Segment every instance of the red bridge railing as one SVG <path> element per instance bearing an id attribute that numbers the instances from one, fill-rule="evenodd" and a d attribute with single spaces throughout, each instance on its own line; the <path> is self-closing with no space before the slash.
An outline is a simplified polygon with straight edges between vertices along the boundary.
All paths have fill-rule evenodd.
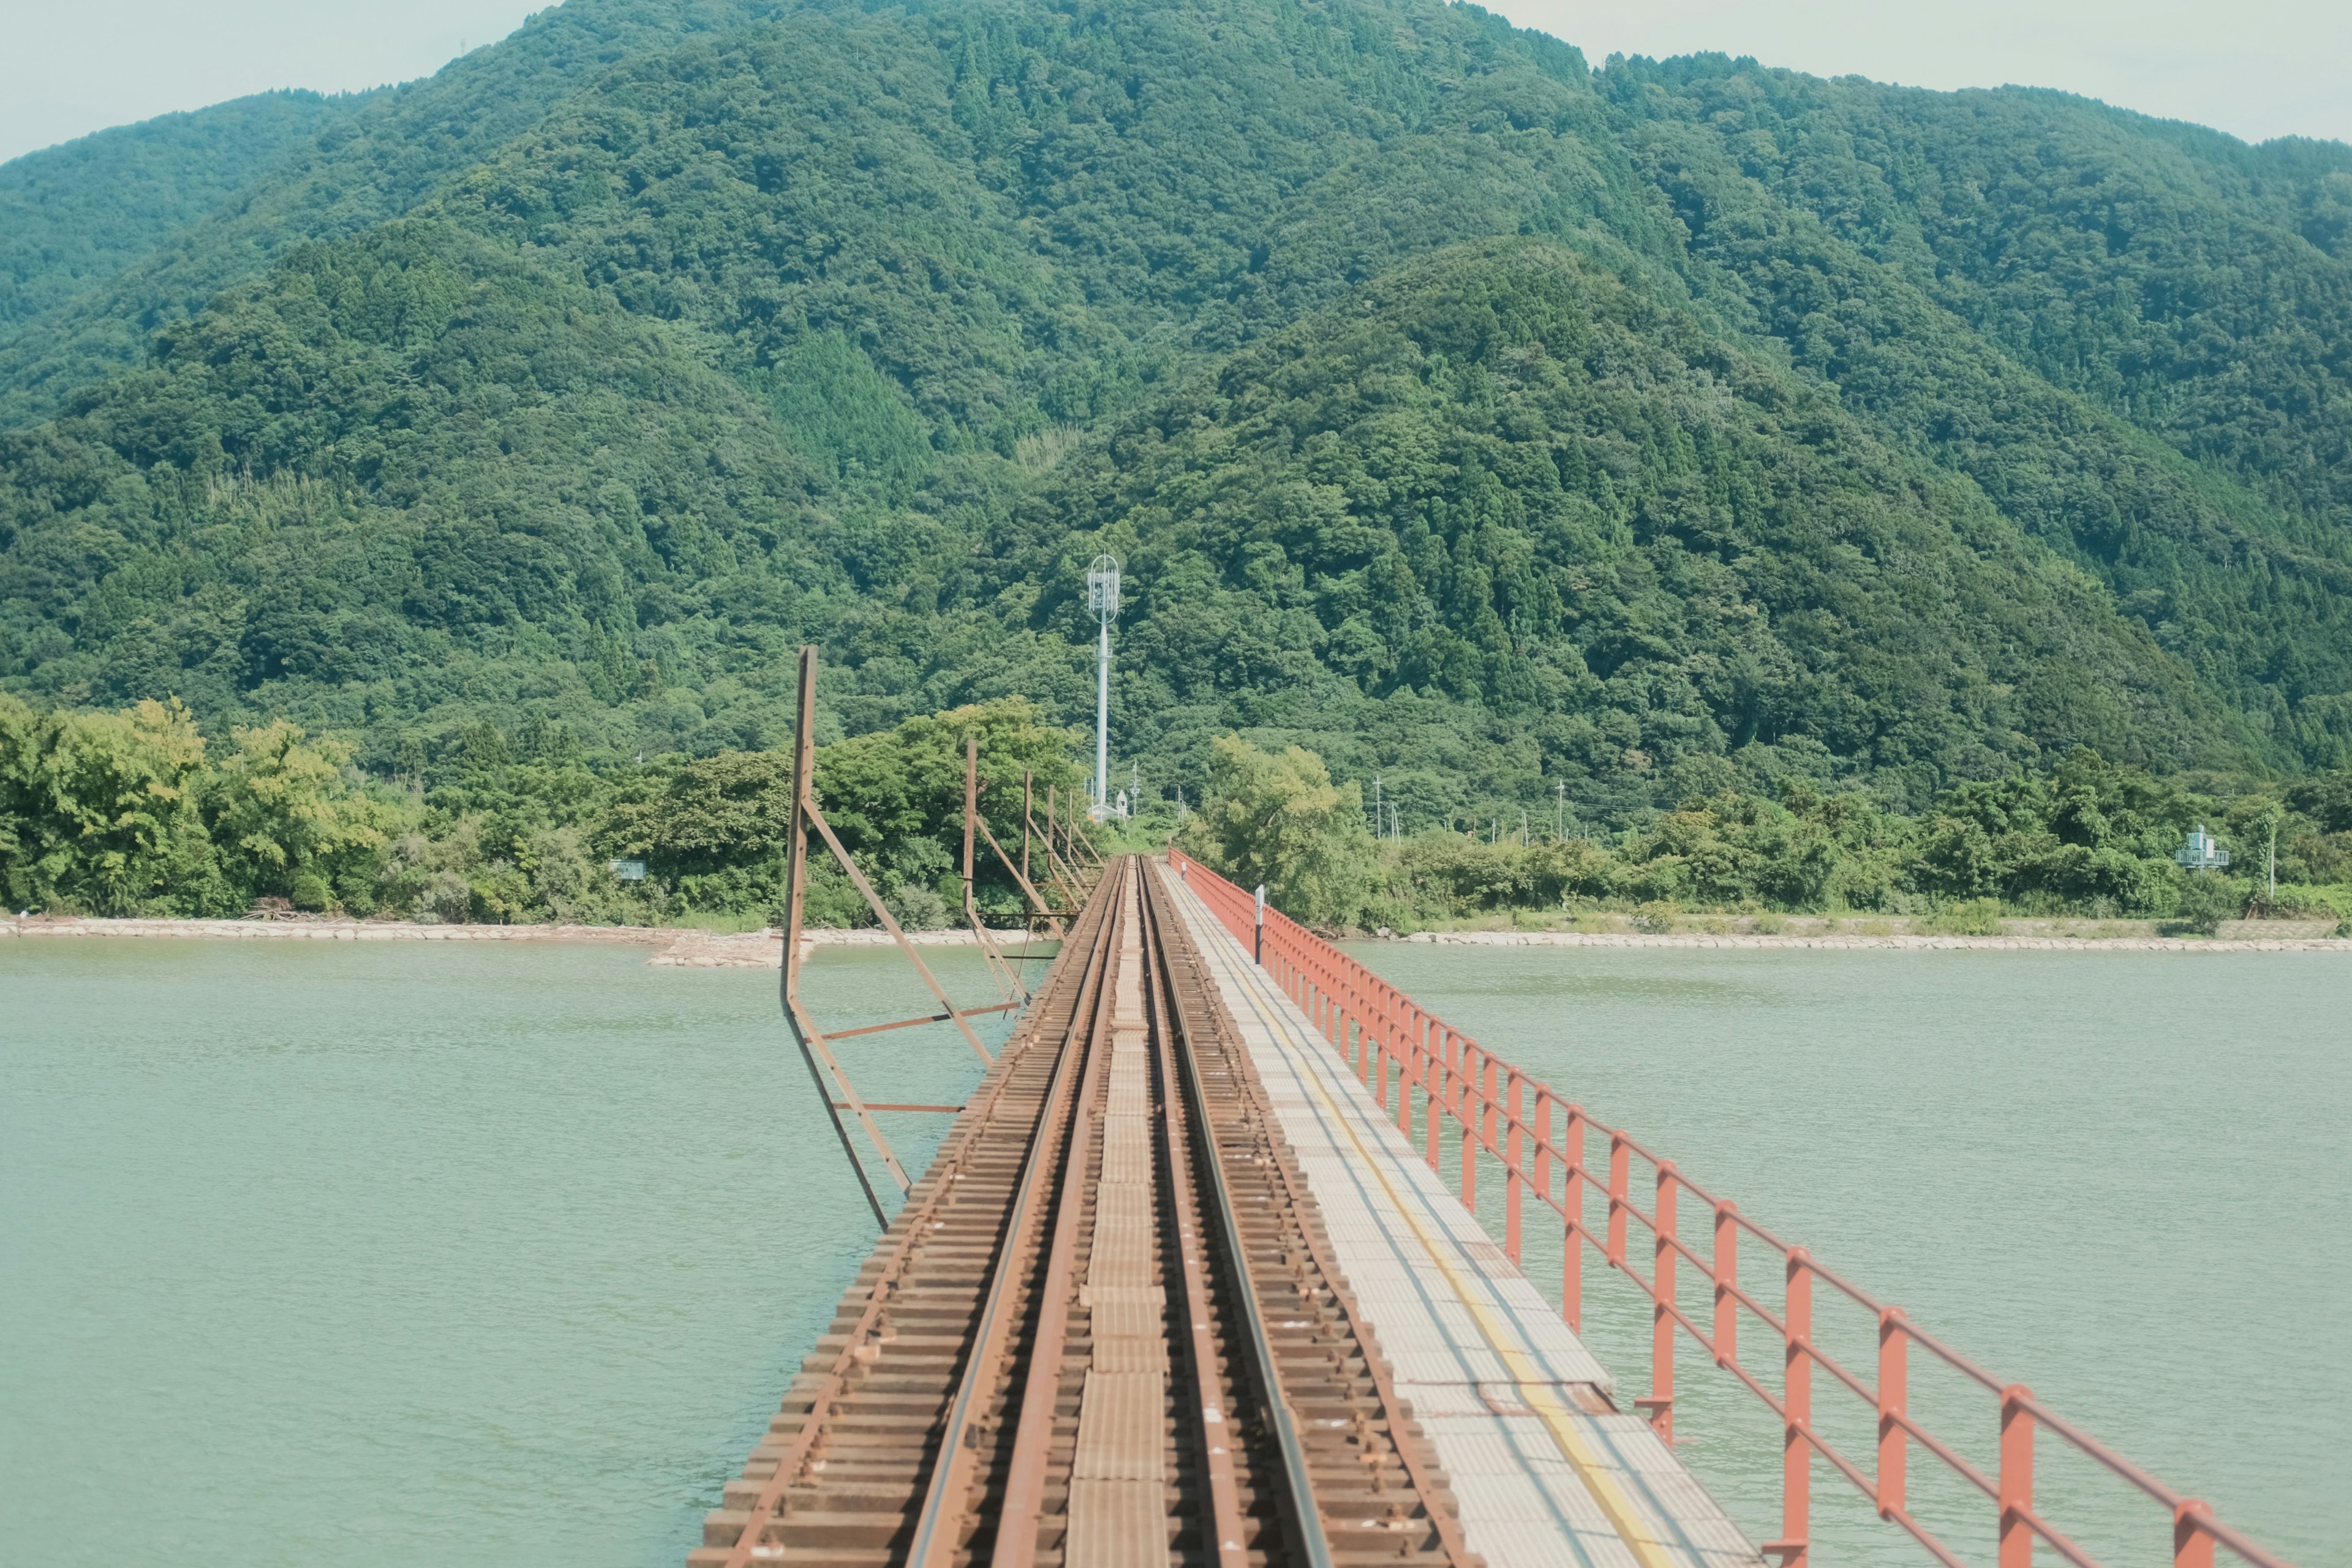
<path id="1" fill-rule="evenodd" d="M 1790 1568 L 1808 1564 L 1814 1453 L 1857 1488 L 1882 1518 L 1900 1526 L 1948 1568 L 1967 1567 L 1908 1508 L 1908 1458 L 1915 1443 L 1995 1507 L 1999 1568 L 2030 1568 L 2037 1537 L 2078 1568 L 2104 1566 L 2035 1510 L 2035 1436 L 2043 1431 L 2142 1492 L 2171 1515 L 2174 1568 L 2213 1568 L 2216 1544 L 2260 1568 L 2292 1567 L 2214 1516 L 2206 1503 L 2169 1489 L 2036 1400 L 2029 1388 L 2000 1379 L 1706 1189 L 1623 1131 L 1602 1123 L 1423 1009 L 1366 967 L 1172 847 L 1170 864 L 1335 1046 L 1385 1111 L 1393 1087 L 1398 1128 L 1412 1138 L 1417 1092 L 1430 1168 L 1440 1168 L 1442 1115 L 1460 1125 L 1460 1200 L 1475 1211 L 1479 1153 L 1497 1158 L 1505 1170 L 1505 1253 L 1520 1261 L 1524 1209 L 1530 1194 L 1564 1224 L 1563 1313 L 1572 1327 L 1581 1328 L 1583 1252 L 1588 1247 L 1640 1289 L 1653 1308 L 1651 1395 L 1635 1401 L 1662 1436 L 1672 1441 L 1677 1328 L 1768 1406 L 1783 1425 L 1783 1535 L 1764 1546 Z M 1916 1420 L 1907 1408 L 1909 1358 L 1914 1346 L 1941 1362 L 1998 1402 L 1998 1463 L 1990 1476 Z M 1878 1352 L 1874 1381 L 1839 1363 L 1814 1341 L 1813 1296 L 1819 1283 L 1876 1319 Z M 1876 1452 L 1858 1462 L 1816 1428 L 1812 1395 L 1817 1371 L 1876 1414 Z M 1783 1260 L 1785 1293 L 1778 1313 L 1740 1286 L 1738 1259 L 1743 1235 Z M 1740 1355 L 1742 1313 L 1764 1326 L 1780 1365 L 1778 1393 Z M 1712 1286 L 1712 1322 L 1697 1322 L 1678 1302 L 1676 1273 L 1685 1263 Z M 1681 1213 L 1685 1197 L 1703 1210 L 1711 1238 L 1706 1256 L 1686 1244 Z M 1652 1209 L 1634 1203 L 1634 1162 L 1651 1171 Z M 1607 1176 L 1587 1168 L 1587 1148 L 1606 1142 Z M 1598 1234 L 1587 1222 L 1588 1204 L 1605 1194 L 1605 1225 Z M 1632 1226 L 1649 1234 L 1645 1248 L 1629 1242 Z M 1639 1251 L 1651 1257 L 1647 1277 L 1635 1265 Z"/>

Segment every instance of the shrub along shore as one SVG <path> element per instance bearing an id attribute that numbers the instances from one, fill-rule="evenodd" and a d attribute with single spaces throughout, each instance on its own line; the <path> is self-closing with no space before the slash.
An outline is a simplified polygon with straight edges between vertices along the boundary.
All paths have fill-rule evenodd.
<path id="1" fill-rule="evenodd" d="M 1655 936 L 1731 921 L 1743 937 L 1811 936 L 1782 922 L 1835 919 L 1849 935 L 2004 939 L 2017 920 L 2087 921 L 2078 937 L 2207 936 L 2248 917 L 2331 931 L 2352 921 L 2352 772 L 2287 782 L 2200 775 L 2158 777 L 2078 749 L 2050 773 L 1962 783 L 1910 815 L 1857 785 L 1787 778 L 1767 793 L 1744 777 L 1735 754 L 1717 773 L 1687 772 L 1681 799 L 1613 823 L 1421 824 L 1413 834 L 1375 838 L 1360 781 L 1334 781 L 1320 756 L 1226 737 L 1213 743 L 1208 796 L 1196 812 L 1169 800 L 1095 829 L 1106 847 L 1155 848 L 1171 837 L 1297 918 L 1330 931 L 1417 931 L 1489 924 Z M 41 710 L 0 693 L 0 886 L 12 910 L 66 916 L 231 920 L 262 910 L 454 926 L 754 927 L 776 922 L 792 781 L 788 752 L 736 751 L 591 768 L 561 724 L 473 729 L 445 762 L 386 778 L 361 773 L 345 744 L 282 721 L 210 737 L 184 705 L 147 701 L 120 711 Z M 1066 804 L 1082 792 L 1074 740 L 1024 699 L 1008 697 L 820 745 L 817 792 L 843 843 L 908 929 L 940 930 L 959 908 L 964 742 L 979 742 L 985 815 L 1017 858 L 1023 785 Z M 857 928 L 872 917 L 845 878 L 822 854 L 813 859 L 806 915 L 812 927 Z M 1024 909 L 1013 879 L 983 846 L 976 900 L 992 921 L 1017 924 Z M 2228 870 L 2186 870 L 2172 858 L 2190 828 L 2202 826 L 2233 857 Z"/>

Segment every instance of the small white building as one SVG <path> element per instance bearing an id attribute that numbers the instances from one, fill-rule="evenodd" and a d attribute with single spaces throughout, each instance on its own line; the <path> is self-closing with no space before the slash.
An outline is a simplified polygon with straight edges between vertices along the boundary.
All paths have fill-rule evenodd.
<path id="1" fill-rule="evenodd" d="M 2193 870 L 2217 869 L 2227 867 L 2231 862 L 2231 853 L 2220 847 L 2200 824 L 2186 835 L 2182 847 L 2175 854 L 2174 858 L 2178 864 Z"/>

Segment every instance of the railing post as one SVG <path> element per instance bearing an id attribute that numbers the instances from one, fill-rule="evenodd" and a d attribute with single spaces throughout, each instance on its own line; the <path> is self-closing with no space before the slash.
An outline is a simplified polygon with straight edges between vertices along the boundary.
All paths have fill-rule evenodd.
<path id="1" fill-rule="evenodd" d="M 1480 1143 L 1479 1124 L 1479 1100 L 1484 1074 L 1483 1053 L 1475 1045 L 1465 1042 L 1464 1049 L 1463 1100 L 1457 1117 L 1464 1128 L 1461 1142 L 1461 1201 L 1465 1208 L 1475 1214 L 1476 1160 Z"/>
<path id="2" fill-rule="evenodd" d="M 1419 1040 L 1421 1031 L 1417 1013 L 1400 998 L 1398 1096 L 1398 1130 L 1409 1147 L 1412 1134 L 1412 1086 L 1422 1071 Z"/>
<path id="3" fill-rule="evenodd" d="M 1441 1170 L 1441 1137 L 1447 1082 L 1450 1031 L 1433 1019 L 1429 1022 L 1424 1062 L 1427 1078 L 1424 1105 L 1426 1162 L 1433 1173 Z"/>
<path id="4" fill-rule="evenodd" d="M 1505 1136 L 1506 1194 L 1505 1251 L 1507 1258 L 1515 1264 L 1521 1260 L 1521 1233 L 1523 1138 L 1520 1119 L 1524 1083 L 1515 1068 L 1507 1072 L 1506 1132 Z"/>
<path id="5" fill-rule="evenodd" d="M 1254 960 L 1263 967 L 1264 963 L 1266 889 L 1262 882 L 1257 887 L 1255 893 L 1255 928 Z"/>
<path id="6" fill-rule="evenodd" d="M 1609 1206 L 1607 1238 L 1607 1256 L 1610 1262 L 1621 1268 L 1624 1265 L 1626 1254 L 1627 1204 L 1630 1180 L 1630 1151 L 1620 1134 L 1612 1131 L 1611 1135 L 1610 1169 L 1608 1190 Z"/>
<path id="7" fill-rule="evenodd" d="M 1488 1152 L 1501 1154 L 1499 1135 L 1502 1115 L 1503 1064 L 1489 1053 L 1482 1058 L 1485 1092 L 1482 1096 L 1482 1113 L 1484 1120 L 1483 1147 Z"/>
<path id="8" fill-rule="evenodd" d="M 1364 999 L 1350 984 L 1349 994 L 1354 1016 L 1354 1027 L 1360 1082 L 1370 1083 L 1374 1044 L 1370 1022 L 1363 1007 Z"/>
<path id="9" fill-rule="evenodd" d="M 2175 1510 L 2174 1543 L 2174 1568 L 2213 1568 L 2215 1557 L 2213 1538 L 2193 1521 L 2200 1516 L 2210 1516 L 2212 1510 L 2203 1500 L 2184 1499 Z"/>
<path id="10" fill-rule="evenodd" d="M 1894 1307 L 1881 1310 L 1879 1327 L 1877 1492 L 1880 1516 L 1890 1520 L 1907 1511 L 1906 1459 L 1907 1435 L 1900 1422 L 1907 1414 L 1907 1334 L 1902 1310 Z"/>
<path id="11" fill-rule="evenodd" d="M 1649 1398 L 1636 1401 L 1637 1407 L 1646 1409 L 1653 1428 L 1666 1444 L 1673 1442 L 1674 1366 L 1675 1321 L 1672 1309 L 1675 1303 L 1675 1238 L 1676 1184 L 1675 1169 L 1671 1161 L 1659 1161 L 1656 1170 L 1655 1246 L 1652 1288 L 1654 1305 L 1652 1393 Z"/>
<path id="12" fill-rule="evenodd" d="M 1580 1331 L 1581 1302 L 1581 1253 L 1585 1218 L 1587 1174 L 1583 1163 L 1585 1118 L 1580 1104 L 1567 1106 L 1567 1121 L 1563 1131 L 1562 1156 L 1566 1176 L 1563 1205 L 1572 1221 L 1565 1238 L 1563 1271 L 1563 1315 L 1572 1330 Z"/>
<path id="13" fill-rule="evenodd" d="M 1997 1489 L 2000 1515 L 1998 1553 L 1999 1568 L 2032 1568 L 2034 1531 L 2025 1517 L 2033 1508 L 2034 1422 L 2023 1405 L 2032 1397 L 2029 1387 L 2011 1384 L 2001 1394 Z"/>
<path id="14" fill-rule="evenodd" d="M 1808 1568 L 1810 1524 L 1810 1465 L 1811 1289 L 1809 1252 L 1798 1247 L 1788 1253 L 1785 1316 L 1787 1333 L 1784 1353 L 1784 1490 L 1782 1539 L 1766 1547 L 1781 1557 L 1784 1568 Z"/>
<path id="15" fill-rule="evenodd" d="M 1716 1206 L 1711 1264 L 1714 1285 L 1714 1312 L 1713 1331 L 1716 1364 L 1727 1367 L 1737 1362 L 1738 1303 L 1733 1292 L 1738 1283 L 1738 1226 L 1735 1204 L 1724 1200 Z"/>
<path id="16" fill-rule="evenodd" d="M 1533 1109 L 1534 1172 L 1531 1184 L 1544 1205 L 1549 1205 L 1552 1189 L 1550 1131 L 1551 1101 L 1549 1089 L 1538 1083 Z"/>

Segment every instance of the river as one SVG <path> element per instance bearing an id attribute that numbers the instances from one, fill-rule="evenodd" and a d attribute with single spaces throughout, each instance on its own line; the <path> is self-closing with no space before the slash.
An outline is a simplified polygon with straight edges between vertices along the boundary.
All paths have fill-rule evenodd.
<path id="1" fill-rule="evenodd" d="M 1678 1164 L 1687 1175 L 2082 1426 L 2306 1568 L 2352 1563 L 2352 1360 L 2335 1349 L 2352 1324 L 2352 964 L 2336 953 L 1477 948 L 1377 943 L 1352 950 L 1430 1009 Z M 1759 1541 L 1780 1527 L 1779 1426 L 1764 1407 L 1684 1342 L 1678 1351 L 1677 1451 Z M 2037 1466 L 2050 1511 L 2111 1563 L 2169 1562 L 2169 1520 L 2043 1439 Z M 1587 1338 L 1621 1381 L 1621 1400 L 1649 1392 L 1649 1309 L 1587 1248 Z M 1868 1512 L 1846 1480 L 1815 1462 L 1817 1563 L 1913 1564 L 1927 1558 Z M 1913 1354 L 1913 1408 L 1988 1474 L 1995 1467 L 1996 1407 Z M 1938 1480 L 1937 1464 L 1915 1448 L 1909 1465 L 1916 1503 L 1974 1563 L 1991 1559 L 1990 1508 Z M 1869 1468 L 1876 1428 L 1859 1403 L 1817 1373 L 1814 1404 L 1847 1452 Z M 1818 1289 L 1816 1321 L 1832 1354 L 1874 1379 L 1875 1333 Z M 1557 1300 L 1560 1246 L 1530 1221 L 1526 1271 Z M 1742 1283 L 1777 1309 L 1779 1279 L 1748 1268 Z M 1681 1221 L 1705 1256 L 1707 1217 L 1686 1199 Z M 1500 1182 L 1480 1192 L 1488 1228 L 1502 1232 Z M 1750 1321 L 1747 1351 L 1771 1369 L 1777 1352 Z M 1686 1288 L 1683 1306 L 1706 1322 L 1708 1293 Z"/>
<path id="2" fill-rule="evenodd" d="M 332 944 L 56 939 L 0 943 L 0 1532 L 13 1561 L 92 1564 L 137 1549 L 192 1564 L 583 1564 L 675 1568 L 872 1240 L 873 1228 L 775 1015 L 773 972 L 653 969 L 638 950 L 549 944 Z M 2348 970 L 2334 956 L 1432 949 L 1382 944 L 1360 951 L 1439 1012 L 1682 1160 L 1688 1170 L 2166 1476 L 2190 1486 L 2308 1568 L 2352 1563 L 2352 1373 L 2337 1350 L 2352 1290 Z M 1690 1367 L 1680 1417 L 1685 1456 L 1759 1534 L 1775 1523 L 1769 1431 Z M 851 1042 L 861 1088 L 878 1099 L 957 1099 L 980 1068 L 953 1035 L 926 1029 Z M 812 1002 L 843 1025 L 927 1010 L 919 986 L 887 952 L 826 951 L 810 967 Z M 1643 1389 L 1646 1325 L 1590 1269 L 1593 1338 L 1633 1394 Z M 1822 1563 L 1909 1562 L 1877 1529 L 1825 1511 Z M 893 1120 L 910 1169 L 928 1159 L 938 1119 Z M 960 995 L 987 989 L 974 955 L 930 954 Z"/>

